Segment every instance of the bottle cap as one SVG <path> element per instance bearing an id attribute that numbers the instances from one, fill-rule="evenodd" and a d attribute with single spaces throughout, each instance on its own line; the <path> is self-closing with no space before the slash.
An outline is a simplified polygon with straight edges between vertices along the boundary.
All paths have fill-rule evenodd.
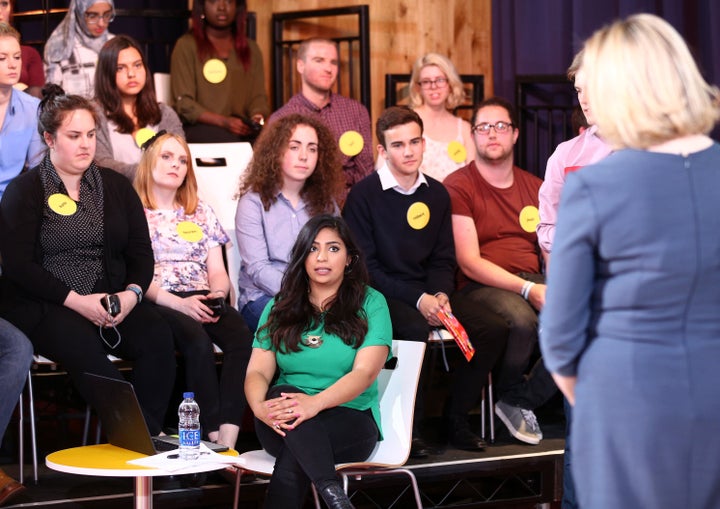
<path id="1" fill-rule="evenodd" d="M 194 399 L 194 392 L 184 392 L 183 394 L 183 398 L 186 399 Z"/>

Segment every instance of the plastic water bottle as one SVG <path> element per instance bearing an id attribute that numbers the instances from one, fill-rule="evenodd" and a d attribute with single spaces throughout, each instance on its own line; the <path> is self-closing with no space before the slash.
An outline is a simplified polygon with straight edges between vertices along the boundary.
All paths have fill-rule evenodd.
<path id="1" fill-rule="evenodd" d="M 200 412 L 198 404 L 194 401 L 194 392 L 185 392 L 183 395 L 183 400 L 180 405 L 178 411 L 179 422 L 178 426 L 179 436 L 179 457 L 183 460 L 196 460 L 199 456 L 201 431 L 199 418 Z"/>

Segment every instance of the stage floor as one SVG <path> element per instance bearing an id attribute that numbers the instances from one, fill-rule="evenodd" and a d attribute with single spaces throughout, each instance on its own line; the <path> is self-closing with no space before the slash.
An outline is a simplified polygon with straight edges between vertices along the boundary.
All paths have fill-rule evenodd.
<path id="1" fill-rule="evenodd" d="M 496 419 L 496 442 L 482 452 L 459 451 L 444 445 L 436 432 L 440 429 L 438 418 L 429 418 L 424 426 L 435 447 L 434 453 L 425 459 L 408 461 L 407 467 L 413 470 L 418 480 L 424 507 L 479 507 L 530 508 L 540 503 L 550 503 L 560 498 L 563 441 L 563 422 L 539 415 L 545 438 L 538 446 L 525 445 L 513 439 Z M 38 485 L 33 484 L 31 468 L 26 464 L 25 471 L 27 490 L 12 500 L 5 508 L 29 508 L 46 507 L 56 509 L 111 509 L 132 507 L 132 479 L 78 476 L 51 471 L 45 467 L 43 451 Z M 154 508 L 228 508 L 232 505 L 233 488 L 219 472 L 204 475 L 154 478 Z M 350 483 L 351 498 L 358 509 L 384 507 L 406 508 L 414 505 L 405 477 L 395 476 Z M 241 508 L 261 508 L 267 480 L 246 476 L 241 485 Z M 240 449 L 252 449 L 258 446 L 252 434 L 244 434 Z M 18 478 L 18 464 L 1 465 L 8 475 Z M 473 425 L 479 428 L 479 416 L 473 416 Z M 314 507 L 308 500 L 306 507 Z"/>

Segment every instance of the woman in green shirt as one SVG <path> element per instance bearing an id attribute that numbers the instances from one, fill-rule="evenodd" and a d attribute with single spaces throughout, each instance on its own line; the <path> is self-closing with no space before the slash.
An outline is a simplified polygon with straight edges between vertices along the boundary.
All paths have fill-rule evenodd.
<path id="1" fill-rule="evenodd" d="M 320 215 L 309 220 L 299 233 L 279 293 L 267 306 L 261 317 L 245 382 L 246 396 L 256 418 L 256 431 L 263 447 L 277 459 L 265 502 L 265 507 L 279 509 L 302 507 L 311 481 L 329 507 L 339 509 L 352 507 L 337 477 L 334 466 L 338 462 L 365 461 L 381 437 L 378 394 L 376 378 L 390 354 L 392 330 L 387 304 L 380 293 L 367 286 L 367 271 L 345 222 L 339 217 Z M 272 384 L 276 370 L 280 377 Z"/>

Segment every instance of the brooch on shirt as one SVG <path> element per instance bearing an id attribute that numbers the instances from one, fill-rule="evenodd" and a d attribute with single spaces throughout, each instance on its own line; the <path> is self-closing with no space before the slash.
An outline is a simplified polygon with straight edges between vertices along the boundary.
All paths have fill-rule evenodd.
<path id="1" fill-rule="evenodd" d="M 302 344 L 310 348 L 318 348 L 323 345 L 323 341 L 322 336 L 315 335 L 305 337 L 301 339 Z"/>

